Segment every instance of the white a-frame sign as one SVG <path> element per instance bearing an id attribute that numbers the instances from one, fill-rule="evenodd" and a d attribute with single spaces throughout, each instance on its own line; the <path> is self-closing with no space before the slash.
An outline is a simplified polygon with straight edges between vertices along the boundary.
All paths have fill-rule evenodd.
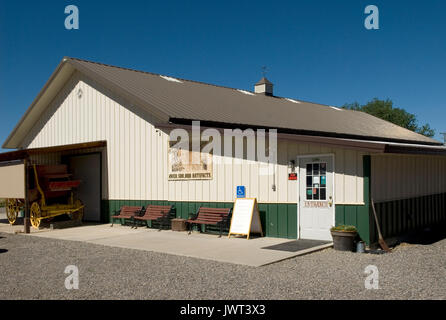
<path id="1" fill-rule="evenodd" d="M 248 240 L 251 233 L 259 233 L 263 238 L 263 234 L 258 207 L 256 198 L 245 198 L 241 199 L 236 199 L 235 202 L 233 211 L 232 216 L 230 229 L 228 237 L 232 235 L 246 235 Z"/>

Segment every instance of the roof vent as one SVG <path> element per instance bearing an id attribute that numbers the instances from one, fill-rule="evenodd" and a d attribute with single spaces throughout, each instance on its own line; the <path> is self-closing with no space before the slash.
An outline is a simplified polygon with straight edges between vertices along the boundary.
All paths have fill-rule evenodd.
<path id="1" fill-rule="evenodd" d="M 254 95 L 254 94 L 248 91 L 242 90 L 237 89 L 238 92 L 248 95 Z"/>
<path id="2" fill-rule="evenodd" d="M 273 96 L 273 85 L 266 77 L 262 77 L 262 79 L 258 82 L 255 85 L 255 93 L 259 94 L 263 94 L 269 96 Z"/>
<path id="3" fill-rule="evenodd" d="M 293 99 L 287 98 L 284 99 L 286 100 L 293 103 L 299 104 L 302 102 Z"/>
<path id="4" fill-rule="evenodd" d="M 173 82 L 179 83 L 183 83 L 183 82 L 175 78 L 170 77 L 166 76 L 160 75 L 160 77 L 168 81 Z"/>

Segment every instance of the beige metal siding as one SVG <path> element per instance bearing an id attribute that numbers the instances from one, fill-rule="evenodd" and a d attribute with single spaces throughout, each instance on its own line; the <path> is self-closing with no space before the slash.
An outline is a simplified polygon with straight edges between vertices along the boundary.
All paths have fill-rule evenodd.
<path id="1" fill-rule="evenodd" d="M 446 192 L 446 157 L 439 156 L 401 155 L 373 155 L 371 167 L 372 188 L 372 197 L 376 202 L 387 201 L 417 197 L 421 196 L 437 194 Z"/>
<path id="2" fill-rule="evenodd" d="M 168 137 L 165 132 L 157 130 L 152 124 L 159 122 L 153 116 L 118 97 L 91 80 L 76 73 L 54 100 L 24 141 L 23 147 L 44 147 L 102 140 L 107 140 L 107 150 L 103 152 L 103 198 L 129 200 L 211 201 L 220 202 L 230 202 L 234 200 L 235 189 L 237 185 L 246 185 L 248 197 L 257 197 L 260 203 L 296 203 L 298 196 L 298 181 L 288 181 L 288 162 L 296 159 L 298 155 L 335 154 L 335 201 L 339 204 L 363 204 L 362 153 L 356 151 L 301 144 L 288 140 L 278 141 L 278 163 L 275 167 L 276 173 L 268 175 L 259 175 L 261 163 L 255 161 L 243 160 L 241 164 L 234 164 L 234 158 L 229 165 L 222 161 L 213 167 L 213 179 L 200 181 L 167 181 L 167 159 Z M 57 162 L 56 158 L 49 157 L 44 161 Z M 274 183 L 277 187 L 276 191 L 271 190 Z M 77 96 L 82 89 L 82 97 Z"/>
<path id="3" fill-rule="evenodd" d="M 17 165 L 1 166 L 0 169 L 0 181 L 3 183 L 0 183 L 0 198 L 4 199 L 9 198 L 25 199 L 25 168 L 24 164 L 15 164 Z"/>

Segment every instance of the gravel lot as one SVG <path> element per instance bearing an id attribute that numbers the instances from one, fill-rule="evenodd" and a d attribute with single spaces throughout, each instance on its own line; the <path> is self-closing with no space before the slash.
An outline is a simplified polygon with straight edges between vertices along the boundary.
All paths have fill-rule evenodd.
<path id="1" fill-rule="evenodd" d="M 259 268 L 248 267 L 156 253 L 108 247 L 77 242 L 47 239 L 20 235 L 0 234 L 0 299 L 446 299 L 446 239 L 427 245 L 401 245 L 391 254 L 364 254 L 337 252 L 330 249 Z M 67 290 L 63 284 L 67 276 L 64 272 L 66 265 L 77 265 L 81 277 L 79 290 Z M 367 265 L 376 265 L 379 270 L 379 290 L 366 290 L 364 284 L 366 276 L 364 270 Z"/>

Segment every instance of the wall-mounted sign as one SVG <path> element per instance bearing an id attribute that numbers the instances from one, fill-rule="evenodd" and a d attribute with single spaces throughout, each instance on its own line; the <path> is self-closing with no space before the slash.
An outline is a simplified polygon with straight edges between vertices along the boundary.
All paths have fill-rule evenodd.
<path id="1" fill-rule="evenodd" d="M 250 199 L 236 199 L 233 210 L 230 229 L 228 237 L 232 235 L 242 235 L 247 236 L 247 239 L 249 239 L 251 233 L 259 233 L 263 236 L 262 226 L 261 225 L 257 202 L 258 201 L 254 198 Z"/>
<path id="2" fill-rule="evenodd" d="M 185 149 L 168 147 L 168 180 L 208 180 L 212 179 L 213 167 L 212 154 L 190 151 Z"/>
<path id="3" fill-rule="evenodd" d="M 239 198 L 246 198 L 246 190 L 245 186 L 237 186 L 236 191 L 236 197 Z"/>
<path id="4" fill-rule="evenodd" d="M 290 173 L 288 179 L 289 180 L 297 180 L 297 173 Z"/>
<path id="5" fill-rule="evenodd" d="M 304 207 L 307 208 L 327 208 L 328 206 L 328 202 L 326 201 L 305 201 L 304 203 Z"/>

